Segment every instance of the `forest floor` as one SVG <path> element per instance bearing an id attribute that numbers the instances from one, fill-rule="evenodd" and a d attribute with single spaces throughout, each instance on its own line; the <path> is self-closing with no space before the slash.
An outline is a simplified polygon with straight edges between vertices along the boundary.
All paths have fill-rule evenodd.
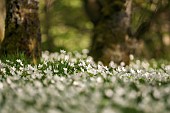
<path id="1" fill-rule="evenodd" d="M 133 56 L 131 56 L 131 63 L 127 66 L 121 65 L 117 65 L 113 62 L 110 63 L 110 66 L 103 66 L 100 62 L 96 64 L 91 57 L 87 56 L 87 50 L 83 50 L 82 53 L 76 52 L 71 52 L 73 53 L 62 51 L 59 53 L 55 53 L 43 52 L 41 63 L 34 65 L 26 63 L 23 59 L 7 60 L 0 61 L 0 113 L 169 113 L 170 109 L 170 65 L 168 62 L 160 63 L 154 60 L 150 61 L 133 59 Z"/>

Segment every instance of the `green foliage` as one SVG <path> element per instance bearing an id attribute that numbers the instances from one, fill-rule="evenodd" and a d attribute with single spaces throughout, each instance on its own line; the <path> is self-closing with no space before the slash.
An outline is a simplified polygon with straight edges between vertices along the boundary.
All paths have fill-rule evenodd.
<path id="1" fill-rule="evenodd" d="M 86 17 L 82 4 L 82 1 L 80 0 L 74 0 L 70 1 L 66 0 L 47 0 L 48 2 L 52 1 L 52 4 L 47 8 L 48 12 L 47 12 L 49 17 L 48 20 L 46 20 L 45 15 L 46 11 L 45 13 L 44 7 L 48 4 L 45 4 L 43 0 L 41 0 L 40 3 L 40 17 L 42 25 L 41 24 L 42 32 L 43 50 L 48 50 L 48 48 L 49 44 L 53 44 L 54 46 L 53 51 L 58 50 L 62 49 L 60 48 L 66 49 L 71 51 L 76 50 L 81 50 L 84 48 L 88 48 L 90 40 L 90 30 L 92 29 L 92 25 L 88 20 Z M 50 27 L 49 28 L 49 34 L 53 40 L 53 41 L 49 42 L 51 43 L 47 43 L 48 38 L 45 33 L 46 21 L 48 21 Z"/>
<path id="2" fill-rule="evenodd" d="M 1 91 L 0 99 L 1 113 L 10 113 L 8 112 L 17 113 L 30 112 L 45 113 L 49 112 L 70 113 L 85 113 L 89 112 L 100 113 L 111 113 L 115 112 L 124 113 L 168 113 L 170 104 L 169 100 L 170 100 L 169 90 L 170 84 L 170 67 L 169 62 L 164 62 L 168 64 L 159 63 L 154 60 L 150 63 L 148 61 L 132 60 L 129 66 L 117 65 L 111 61 L 110 66 L 106 67 L 99 62 L 98 64 L 94 63 L 91 57 L 87 56 L 88 51 L 84 49 L 82 53 L 75 52 L 73 53 L 67 53 L 63 50 L 59 53 L 53 53 L 45 52 L 41 55 L 43 56 L 40 63 L 36 65 L 34 65 L 24 62 L 24 56 L 20 55 L 21 60 L 13 57 L 7 57 L 11 60 L 6 60 L 0 61 L 0 93 Z"/>
<path id="3" fill-rule="evenodd" d="M 1 56 L 1 61 L 4 62 L 14 61 L 15 64 L 18 59 L 19 59 L 23 62 L 22 63 L 26 64 L 25 65 L 30 63 L 32 60 L 28 58 L 27 57 L 24 53 L 18 53 L 14 55 L 11 55 Z"/>

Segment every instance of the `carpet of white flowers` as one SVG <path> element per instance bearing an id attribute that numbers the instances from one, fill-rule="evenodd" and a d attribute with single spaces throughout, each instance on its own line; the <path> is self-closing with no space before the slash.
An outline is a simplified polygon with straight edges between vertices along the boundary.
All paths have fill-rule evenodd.
<path id="1" fill-rule="evenodd" d="M 23 61 L 19 59 L 15 61 L 10 61 L 9 59 L 5 61 L 0 61 L 0 113 L 170 113 L 170 65 L 166 64 L 160 64 L 160 65 L 156 62 L 149 63 L 146 61 L 132 60 L 129 66 L 124 66 L 124 64 L 116 65 L 112 61 L 108 67 L 102 65 L 102 63 L 95 64 L 92 58 L 87 56 L 87 50 L 83 50 L 82 53 L 74 52 L 72 53 L 66 52 L 62 50 L 60 53 L 52 53 L 44 52 L 42 56 L 41 64 L 34 65 L 23 63 Z M 133 56 L 130 57 L 133 59 Z"/>

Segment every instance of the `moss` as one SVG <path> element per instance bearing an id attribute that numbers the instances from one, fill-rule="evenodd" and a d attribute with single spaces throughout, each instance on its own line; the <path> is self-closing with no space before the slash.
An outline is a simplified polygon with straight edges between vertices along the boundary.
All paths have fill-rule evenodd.
<path id="1" fill-rule="evenodd" d="M 11 1 L 7 1 L 7 6 L 6 4 L 7 9 L 6 26 L 5 36 L 5 40 L 3 41 L 1 50 L 1 54 L 6 54 L 6 55 L 10 54 L 14 54 L 23 53 L 29 58 L 33 60 L 33 62 L 36 62 L 36 58 L 37 60 L 41 55 L 40 43 L 41 43 L 40 25 L 38 15 L 38 4 L 36 1 L 32 0 L 31 3 L 28 3 L 27 0 L 19 1 L 21 0 L 9 0 Z M 29 40 L 34 40 L 34 45 L 31 49 L 29 45 L 33 43 Z"/>

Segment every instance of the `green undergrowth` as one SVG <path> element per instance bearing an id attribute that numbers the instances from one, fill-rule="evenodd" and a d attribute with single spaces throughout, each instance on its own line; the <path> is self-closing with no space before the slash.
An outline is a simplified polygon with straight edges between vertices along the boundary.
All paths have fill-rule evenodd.
<path id="1" fill-rule="evenodd" d="M 0 113 L 70 113 L 138 113 L 169 113 L 170 109 L 170 88 L 170 66 L 168 61 L 144 60 L 133 59 L 131 55 L 131 61 L 128 66 L 115 64 L 114 62 L 110 62 L 110 66 L 104 66 L 101 62 L 95 63 L 91 57 L 87 56 L 88 50 L 84 50 L 81 52 L 67 52 L 62 50 L 58 53 L 43 52 L 41 60 L 37 65 L 29 64 L 23 55 L 7 57 L 1 59 L 0 64 Z"/>

